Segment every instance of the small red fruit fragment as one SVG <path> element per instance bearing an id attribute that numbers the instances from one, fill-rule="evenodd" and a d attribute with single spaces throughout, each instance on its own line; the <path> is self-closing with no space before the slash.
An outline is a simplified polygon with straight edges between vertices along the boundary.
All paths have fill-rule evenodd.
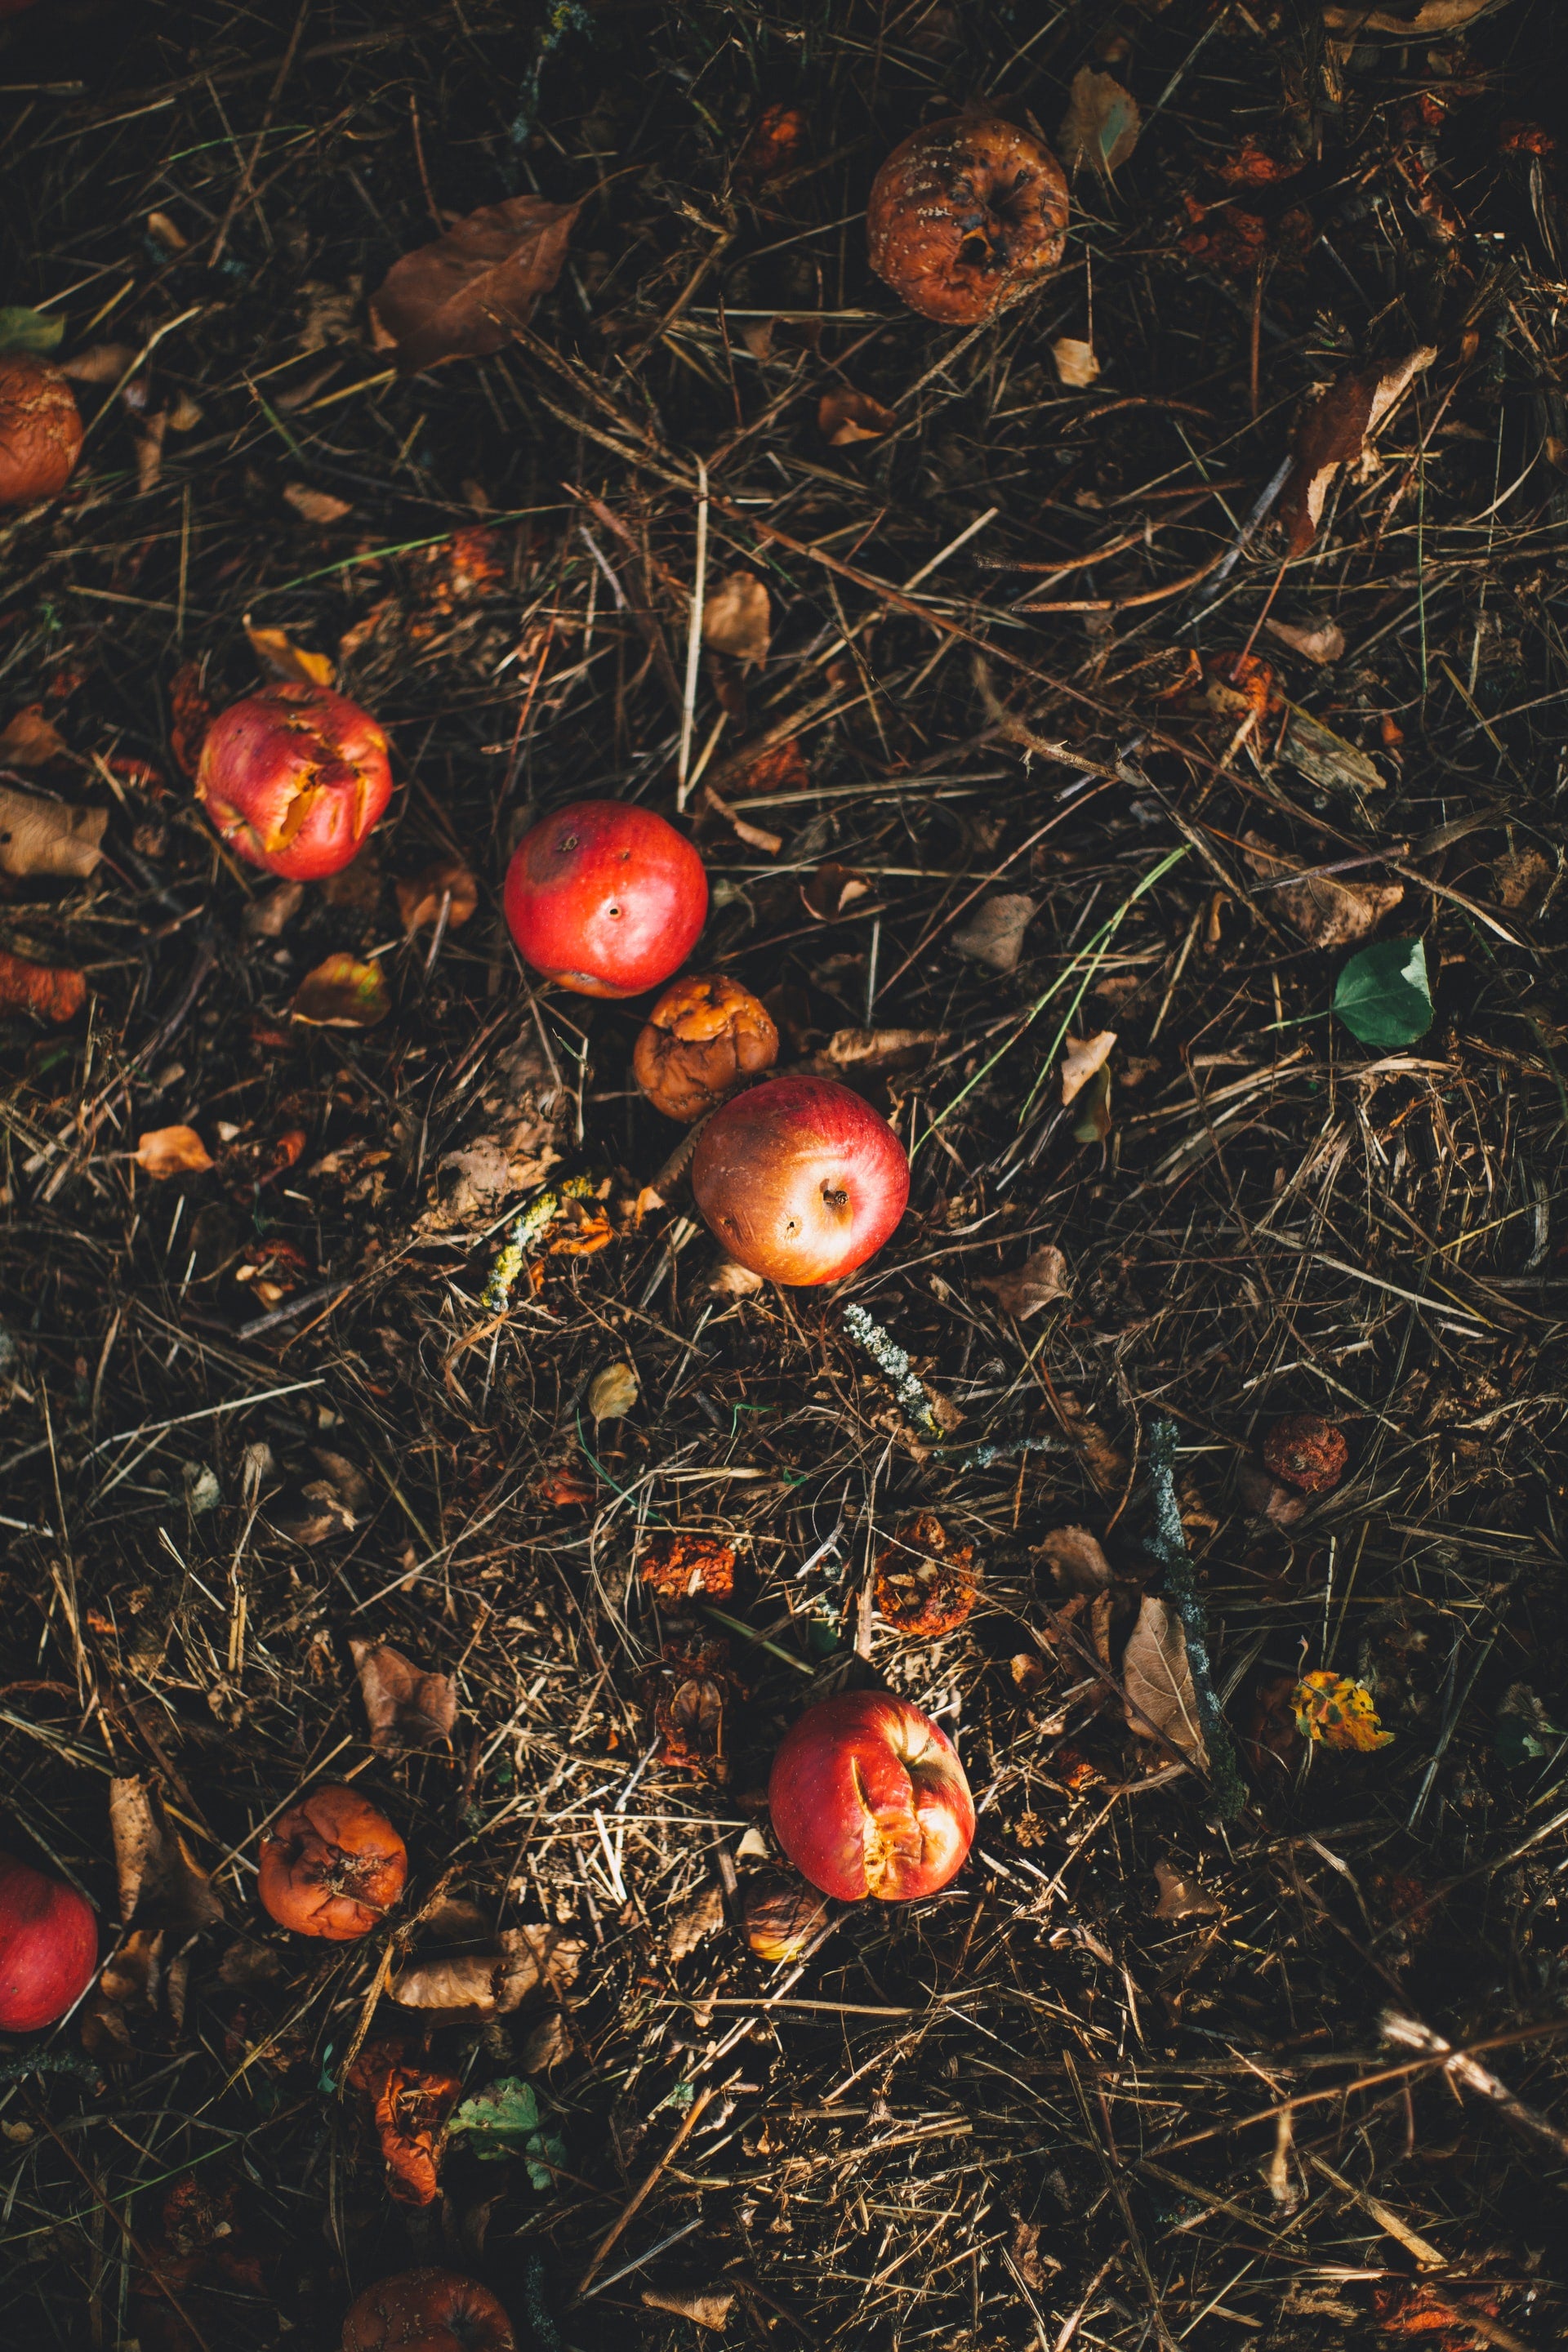
<path id="1" fill-rule="evenodd" d="M 689 1125 L 723 1101 L 742 1081 L 773 1066 L 780 1044 L 776 1027 L 763 1003 L 740 983 L 721 974 L 691 975 L 675 982 L 658 1000 L 634 1046 L 633 1066 L 637 1084 L 656 1109 Z"/>
<path id="2" fill-rule="evenodd" d="M 1348 1462 L 1348 1444 L 1342 1428 L 1325 1418 L 1311 1413 L 1287 1416 L 1274 1425 L 1262 1444 L 1263 1465 L 1272 1475 L 1302 1492 L 1310 1494 L 1331 1492 L 1342 1480 Z"/>
<path id="3" fill-rule="evenodd" d="M 195 792 L 219 835 L 247 861 L 288 879 L 309 881 L 336 874 L 352 863 L 391 799 L 392 784 L 386 739 L 377 722 L 356 704 L 324 687 L 282 681 L 228 707 L 208 728 L 199 754 Z"/>
<path id="4" fill-rule="evenodd" d="M 733 1594 L 736 1557 L 734 1547 L 709 1537 L 674 1534 L 657 1539 L 641 1559 L 640 1578 L 662 1606 L 679 1609 L 693 1598 L 727 1599 Z"/>
<path id="5" fill-rule="evenodd" d="M 352 1788 L 325 1783 L 283 1813 L 261 1839 L 258 1894 L 265 1910 L 280 1925 L 299 1934 L 337 1942 L 355 1941 L 376 1927 L 400 1898 L 407 1875 L 407 1856 L 404 1842 L 381 1811 Z"/>
<path id="6" fill-rule="evenodd" d="M 952 1546 L 941 1522 L 932 1513 L 921 1512 L 901 1528 L 878 1551 L 874 1564 L 874 1597 L 877 1612 L 887 1623 L 906 1635 L 933 1639 L 962 1625 L 971 1613 L 977 1590 L 973 1545 Z"/>
<path id="7" fill-rule="evenodd" d="M 70 384 L 58 369 L 34 354 L 14 353 L 0 358 L 0 506 L 17 506 L 56 496 L 71 478 L 83 439 L 83 425 Z"/>
<path id="8" fill-rule="evenodd" d="M 981 114 L 952 117 L 921 127 L 894 150 L 876 176 L 868 207 L 868 243 L 870 266 L 914 311 L 944 324 L 974 324 L 989 319 L 1019 298 L 1062 258 L 1068 209 L 1068 183 L 1055 156 L 1032 136 L 1000 118 Z"/>
<path id="9" fill-rule="evenodd" d="M 767 1792 L 773 1831 L 787 1858 L 813 1885 L 839 1900 L 905 1900 L 938 1892 L 963 1865 L 973 1836 L 976 1819 L 968 1782 L 952 1745 L 939 1727 L 909 1702 L 888 1693 L 842 1693 L 810 1708 L 787 1733 L 775 1756 Z"/>
<path id="10" fill-rule="evenodd" d="M 91 1907 L 73 1888 L 12 1856 L 0 1854 L 0 2032 L 18 2033 L 46 2028 L 70 2009 L 91 1982 L 98 1958 L 98 1927 Z"/>
<path id="11" fill-rule="evenodd" d="M 435 2267 L 401 2273 L 364 2291 L 352 2305 L 343 2323 L 342 2352 L 515 2352 L 515 2336 L 504 2308 L 490 2292 L 471 2279 Z"/>
<path id="12" fill-rule="evenodd" d="M 701 860 L 689 842 L 655 813 L 625 802 L 592 800 L 571 804 L 539 822 L 521 841 L 507 872 L 503 900 L 508 923 L 520 952 L 538 971 L 577 993 L 611 998 L 631 996 L 667 981 L 689 953 L 707 919 L 709 885 Z"/>

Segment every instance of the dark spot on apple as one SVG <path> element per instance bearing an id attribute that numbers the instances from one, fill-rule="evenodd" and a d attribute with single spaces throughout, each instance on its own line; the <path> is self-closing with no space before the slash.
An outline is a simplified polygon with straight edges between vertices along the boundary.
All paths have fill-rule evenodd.
<path id="1" fill-rule="evenodd" d="M 823 1197 L 826 1205 L 836 1211 L 840 1211 L 848 1205 L 848 1194 L 845 1190 L 834 1188 L 825 1184 L 823 1188 Z"/>
<path id="2" fill-rule="evenodd" d="M 620 906 L 615 903 L 610 903 L 605 909 L 606 916 L 610 919 L 619 919 L 622 912 Z"/>
<path id="3" fill-rule="evenodd" d="M 559 845 L 563 853 L 568 853 L 574 850 L 579 845 L 579 837 L 574 834 L 568 834 L 563 836 Z"/>

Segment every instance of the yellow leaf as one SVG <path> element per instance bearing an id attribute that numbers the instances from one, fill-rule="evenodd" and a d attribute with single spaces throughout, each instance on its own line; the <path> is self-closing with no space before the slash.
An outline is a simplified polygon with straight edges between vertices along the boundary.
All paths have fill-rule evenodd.
<path id="1" fill-rule="evenodd" d="M 765 583 L 754 573 L 742 568 L 728 574 L 707 598 L 702 623 L 702 640 L 713 650 L 745 663 L 763 664 L 767 657 L 771 627 L 771 602 Z"/>
<path id="2" fill-rule="evenodd" d="M 1394 1735 L 1381 1728 L 1373 1695 L 1363 1684 L 1326 1670 L 1316 1670 L 1302 1677 L 1291 1696 L 1298 1727 L 1304 1737 L 1332 1748 L 1371 1752 L 1391 1742 Z"/>
<path id="3" fill-rule="evenodd" d="M 176 1125 L 142 1133 L 138 1139 L 135 1157 L 143 1172 L 159 1181 L 184 1173 L 204 1172 L 214 1164 L 199 1136 L 189 1126 Z"/>
<path id="4" fill-rule="evenodd" d="M 252 627 L 247 620 L 245 632 L 259 662 L 269 675 L 279 679 L 327 687 L 332 686 L 335 673 L 331 657 L 297 647 L 282 629 Z"/>
<path id="5" fill-rule="evenodd" d="M 392 1010 L 385 978 L 379 964 L 363 961 L 347 953 L 331 953 L 303 977 L 290 1008 L 294 1020 L 311 1025 L 365 1029 L 378 1024 Z"/>

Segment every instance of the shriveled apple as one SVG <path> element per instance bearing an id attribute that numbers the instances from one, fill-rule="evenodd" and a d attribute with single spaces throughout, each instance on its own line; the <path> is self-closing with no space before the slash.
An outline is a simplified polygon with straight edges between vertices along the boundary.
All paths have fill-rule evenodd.
<path id="1" fill-rule="evenodd" d="M 325 687 L 282 681 L 229 706 L 209 726 L 201 750 L 195 791 L 223 840 L 247 862 L 290 880 L 311 881 L 337 873 L 352 863 L 388 804 L 393 788 L 386 738 L 376 721 L 358 705 Z"/>
<path id="2" fill-rule="evenodd" d="M 0 357 L 0 507 L 19 505 L 56 496 L 70 479 L 83 441 L 83 426 L 70 383 L 58 368 L 37 355 L 17 352 Z"/>
<path id="3" fill-rule="evenodd" d="M 816 1887 L 839 1900 L 906 1900 L 935 1893 L 963 1866 L 974 1833 L 975 1815 L 967 1779 L 952 1743 L 939 1727 L 908 1701 L 886 1692 L 841 1693 L 810 1708 L 788 1731 L 775 1756 L 768 1788 L 773 1832 L 789 1861 Z"/>
<path id="4" fill-rule="evenodd" d="M 338 1942 L 355 1941 L 377 1926 L 401 1897 L 408 1870 L 405 1843 L 384 1813 L 359 1791 L 338 1784 L 322 1784 L 279 1816 L 262 1839 L 259 1851 L 258 1893 L 264 1908 L 280 1925 L 300 1935 Z"/>
<path id="5" fill-rule="evenodd" d="M 763 1003 L 739 982 L 722 974 L 701 974 L 678 980 L 659 997 L 634 1046 L 634 1076 L 650 1104 L 667 1116 L 689 1125 L 717 1107 L 746 1079 L 773 1066 L 780 1044 L 776 1027 Z"/>
<path id="6" fill-rule="evenodd" d="M 696 1145 L 691 1171 L 693 1192 L 700 1213 L 731 1257 L 757 1274 L 783 1284 L 815 1285 L 838 1279 L 869 1258 L 890 1236 L 906 1208 L 910 1181 L 907 1156 L 889 1125 L 859 1095 L 833 1080 L 791 1076 L 770 1080 L 732 1098 L 715 1114 Z"/>

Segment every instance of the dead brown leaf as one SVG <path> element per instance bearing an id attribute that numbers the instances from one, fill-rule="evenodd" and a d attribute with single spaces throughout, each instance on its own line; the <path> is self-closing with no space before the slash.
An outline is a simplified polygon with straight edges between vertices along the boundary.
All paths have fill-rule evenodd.
<path id="1" fill-rule="evenodd" d="M 67 743 L 37 704 L 17 710 L 0 733 L 0 764 L 14 768 L 29 769 L 41 767 L 69 752 Z"/>
<path id="2" fill-rule="evenodd" d="M 819 920 L 830 921 L 847 911 L 856 902 L 870 894 L 870 880 L 833 860 L 819 866 L 809 880 L 801 886 L 801 898 L 808 913 Z"/>
<path id="3" fill-rule="evenodd" d="M 94 344 L 58 364 L 63 373 L 74 381 L 92 385 L 118 383 L 137 357 L 137 347 L 111 342 Z"/>
<path id="4" fill-rule="evenodd" d="M 1184 1628 L 1178 1616 L 1164 1600 L 1148 1593 L 1144 1598 L 1122 1657 L 1122 1678 L 1127 1697 L 1126 1717 L 1135 1738 L 1149 1739 L 1151 1723 L 1181 1752 L 1200 1764 L 1207 1761 Z"/>
<path id="5" fill-rule="evenodd" d="M 1309 625 L 1300 625 L 1268 618 L 1264 625 L 1272 635 L 1305 658 L 1320 665 L 1332 664 L 1342 657 L 1346 647 L 1343 631 L 1335 621 L 1323 621 Z"/>
<path id="6" fill-rule="evenodd" d="M 369 1028 L 377 1025 L 391 1012 L 391 999 L 380 963 L 362 961 L 345 953 L 331 954 L 304 976 L 289 1008 L 294 1020 L 311 1025 L 342 1028 Z"/>
<path id="7" fill-rule="evenodd" d="M 737 2296 L 733 2289 L 673 2290 L 647 2287 L 642 2290 L 641 2299 L 644 2307 L 677 2315 L 709 2331 L 722 2335 L 726 2328 Z"/>
<path id="8" fill-rule="evenodd" d="M 372 315 L 384 338 L 395 346 L 400 371 L 416 372 L 459 356 L 479 356 L 501 351 L 559 278 L 579 205 L 555 205 L 530 194 L 481 208 L 452 225 L 441 236 L 405 255 L 395 264 L 372 299 Z"/>
<path id="9" fill-rule="evenodd" d="M 1098 380 L 1102 371 L 1091 341 L 1063 335 L 1051 344 L 1052 356 L 1060 383 L 1068 389 L 1087 389 Z"/>
<path id="10" fill-rule="evenodd" d="M 855 1069 L 866 1074 L 912 1067 L 925 1061 L 935 1046 L 946 1041 L 947 1031 L 899 1028 L 877 1029 L 854 1028 L 835 1032 L 821 1053 L 812 1057 L 811 1068 L 827 1076 L 840 1070 Z"/>
<path id="11" fill-rule="evenodd" d="M 667 1937 L 667 1955 L 672 1966 L 680 1963 L 702 1941 L 725 1925 L 725 1907 L 721 1889 L 710 1885 L 680 1907 L 670 1922 Z"/>
<path id="12" fill-rule="evenodd" d="M 1094 1483 L 1102 1495 L 1119 1493 L 1129 1469 L 1128 1458 L 1111 1440 L 1072 1391 L 1059 1391 L 1057 1401 L 1065 1434 L 1081 1455 Z"/>
<path id="13" fill-rule="evenodd" d="M 952 934 L 952 944 L 960 954 L 1000 972 L 1012 972 L 1020 961 L 1025 933 L 1037 908 L 1037 902 L 1023 894 L 1007 894 L 982 902 L 964 929 Z"/>
<path id="14" fill-rule="evenodd" d="M 306 522 L 315 526 L 325 527 L 341 520 L 353 511 L 352 502 L 299 483 L 290 483 L 284 486 L 282 495 L 285 500 Z"/>
<path id="15" fill-rule="evenodd" d="M 1462 29 L 1506 4 L 1506 0 L 1420 0 L 1415 6 L 1386 7 L 1355 5 L 1355 0 L 1324 0 L 1323 19 L 1327 30 L 1357 35 L 1378 30 L 1404 39 L 1445 35 Z"/>
<path id="16" fill-rule="evenodd" d="M 444 910 L 448 929 L 459 929 L 470 919 L 478 906 L 478 882 L 472 871 L 461 860 L 447 859 L 429 864 L 415 877 L 398 880 L 395 888 L 400 915 L 405 933 L 437 926 Z"/>
<path id="17" fill-rule="evenodd" d="M 59 1025 L 74 1018 L 86 1002 L 87 990 L 84 973 L 69 967 L 47 967 L 0 949 L 0 1012 L 26 1012 L 40 1020 Z"/>
<path id="18" fill-rule="evenodd" d="M 1424 371 L 1436 356 L 1436 347 L 1425 346 L 1403 359 L 1343 374 L 1307 408 L 1297 428 L 1292 467 L 1279 499 L 1279 513 L 1287 527 L 1290 555 L 1301 555 L 1312 543 L 1335 476 L 1342 466 L 1359 464 L 1367 444 L 1416 374 Z"/>
<path id="19" fill-rule="evenodd" d="M 549 1927 L 532 1926 L 503 1930 L 484 1951 L 413 1958 L 395 1973 L 388 1987 L 392 2000 L 404 2007 L 434 2011 L 464 2010 L 493 2014 L 510 2013 L 541 1987 L 559 1996 L 575 1982 L 585 1949 L 582 1942 Z"/>
<path id="20" fill-rule="evenodd" d="M 305 898 L 305 884 L 296 881 L 284 881 L 247 905 L 242 917 L 242 929 L 248 937 L 278 938 L 298 911 Z"/>
<path id="21" fill-rule="evenodd" d="M 1117 1041 L 1117 1032 L 1102 1031 L 1082 1040 L 1070 1037 L 1067 1040 L 1061 1068 L 1061 1097 L 1064 1107 L 1071 1104 L 1106 1063 Z"/>
<path id="22" fill-rule="evenodd" d="M 1153 1866 L 1159 1895 L 1153 1916 L 1162 1921 L 1178 1921 L 1191 1916 L 1215 1916 L 1223 1907 L 1196 1877 L 1182 1872 L 1167 1861 L 1160 1860 Z"/>
<path id="23" fill-rule="evenodd" d="M 771 598 L 763 580 L 746 569 L 731 571 L 706 598 L 702 620 L 702 640 L 711 650 L 745 664 L 763 665 L 767 658 L 771 629 Z"/>
<path id="24" fill-rule="evenodd" d="M 449 1741 L 458 1711 L 455 1687 L 450 1675 L 420 1668 L 395 1648 L 353 1638 L 350 1643 L 370 1728 L 371 1746 L 380 1754 L 397 1754 Z"/>
<path id="25" fill-rule="evenodd" d="M 1404 885 L 1348 882 L 1331 875 L 1315 875 L 1300 881 L 1283 881 L 1268 890 L 1265 903 L 1275 908 L 1311 946 L 1327 949 L 1356 944 L 1369 939 L 1383 917 L 1403 901 Z M 1299 870 L 1292 861 L 1274 854 L 1258 835 L 1249 831 L 1244 837 L 1246 862 L 1252 872 L 1266 882 Z"/>
<path id="26" fill-rule="evenodd" d="M 137 1776 L 111 1778 L 109 1789 L 109 1814 L 115 1855 L 121 1923 L 147 1928 L 170 1928 L 181 1935 L 190 1935 L 224 1918 L 224 1906 L 206 1874 L 196 1864 L 181 1832 L 170 1822 L 161 1795 Z"/>
<path id="27" fill-rule="evenodd" d="M 547 2073 L 570 2056 L 574 2046 L 571 2029 L 563 2011 L 557 2009 L 542 2019 L 527 2036 L 520 2054 L 521 2071 L 530 2075 Z"/>
<path id="28" fill-rule="evenodd" d="M 1061 162 L 1070 174 L 1085 165 L 1109 178 L 1129 159 L 1137 144 L 1142 126 L 1142 113 L 1132 95 L 1110 74 L 1086 65 L 1076 73 L 1070 88 L 1068 108 L 1058 131 L 1057 144 Z"/>
<path id="29" fill-rule="evenodd" d="M 1023 1321 L 1068 1292 L 1068 1270 L 1064 1254 L 1055 1244 L 1046 1244 L 1034 1251 L 1020 1267 L 1012 1272 L 975 1277 L 977 1286 L 987 1290 L 1004 1311 Z"/>
<path id="30" fill-rule="evenodd" d="M 1094 1594 L 1108 1590 L 1113 1578 L 1110 1566 L 1098 1539 L 1088 1529 L 1071 1525 L 1049 1532 L 1037 1548 L 1049 1567 L 1058 1591 L 1067 1593 Z"/>
<path id="31" fill-rule="evenodd" d="M 138 1138 L 135 1157 L 143 1172 L 158 1181 L 186 1173 L 201 1173 L 215 1165 L 198 1134 L 187 1125 L 176 1125 L 144 1132 Z"/>
<path id="32" fill-rule="evenodd" d="M 1551 864 L 1540 851 L 1531 848 L 1500 856 L 1492 864 L 1491 874 L 1499 899 L 1505 908 L 1515 911 L 1531 907 L 1542 894 L 1552 875 Z"/>
<path id="33" fill-rule="evenodd" d="M 822 394 L 817 415 L 818 431 L 830 446 L 837 447 L 881 437 L 897 427 L 896 413 L 868 394 L 839 384 Z"/>
<path id="34" fill-rule="evenodd" d="M 277 679 L 328 687 L 332 686 L 336 671 L 331 656 L 309 651 L 297 647 L 282 628 L 254 628 L 247 618 L 245 631 L 253 651 L 267 675 Z"/>
<path id="35" fill-rule="evenodd" d="M 101 844 L 109 821 L 107 810 L 78 808 L 0 788 L 0 870 L 18 879 L 46 877 L 83 879 L 94 873 L 103 855 Z"/>

